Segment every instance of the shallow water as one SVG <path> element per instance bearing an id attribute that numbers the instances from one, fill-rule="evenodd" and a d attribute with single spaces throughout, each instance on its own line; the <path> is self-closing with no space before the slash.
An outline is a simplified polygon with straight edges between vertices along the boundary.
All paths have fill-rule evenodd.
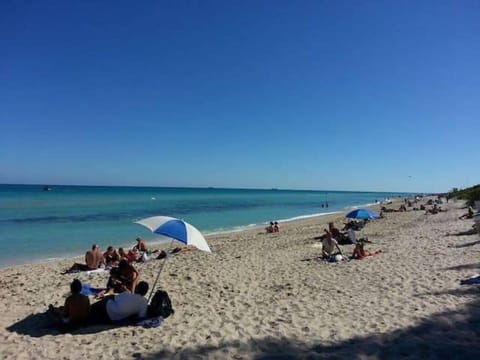
<path id="1" fill-rule="evenodd" d="M 165 215 L 182 218 L 194 225 L 205 234 L 260 226 L 272 220 L 285 221 L 295 218 L 345 210 L 349 207 L 373 203 L 384 198 L 407 195 L 402 193 L 357 192 L 337 191 L 261 190 L 243 189 L 183 188 L 125 187 L 61 186 L 52 186 L 50 191 L 43 191 L 43 186 L 27 185 L 0 185 L 0 266 L 39 261 L 51 258 L 75 256 L 82 254 L 95 242 L 103 248 L 109 245 L 118 246 L 133 246 L 138 235 L 150 241 L 161 242 L 167 239 L 153 236 L 150 231 L 132 222 L 148 216 Z"/>

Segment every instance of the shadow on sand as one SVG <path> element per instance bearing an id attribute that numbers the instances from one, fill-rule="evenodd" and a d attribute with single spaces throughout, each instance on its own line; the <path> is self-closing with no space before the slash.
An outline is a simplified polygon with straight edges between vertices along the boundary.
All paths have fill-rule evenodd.
<path id="1" fill-rule="evenodd" d="M 122 326 L 127 326 L 132 324 L 116 324 L 94 325 L 72 329 L 67 328 L 59 321 L 58 317 L 48 311 L 42 313 L 32 314 L 6 328 L 9 332 L 15 332 L 19 334 L 26 335 L 33 337 L 40 337 L 48 335 L 62 335 L 66 333 L 69 333 L 73 335 L 80 334 L 90 334 L 97 333 Z"/>
<path id="2" fill-rule="evenodd" d="M 303 358 L 307 359 L 328 358 L 338 359 L 347 358 L 351 359 L 364 358 L 396 359 L 401 358 L 421 358 L 438 359 L 442 358 L 461 359 L 480 359 L 480 301 L 477 299 L 460 310 L 441 313 L 420 321 L 417 325 L 387 333 L 352 338 L 344 341 L 327 343 L 305 343 L 301 339 L 277 338 L 251 339 L 245 342 L 239 341 L 227 342 L 216 345 L 206 345 L 197 347 L 183 348 L 173 351 L 164 350 L 144 358 L 149 359 L 170 358 L 180 359 L 203 358 L 241 358 L 246 355 L 250 358 L 261 360 L 268 359 L 290 359 Z M 467 286 L 444 293 L 461 296 L 468 294 L 479 294 L 479 289 Z"/>
<path id="3" fill-rule="evenodd" d="M 438 359 L 442 358 L 465 359 L 480 359 L 480 286 L 476 285 L 468 285 L 438 293 L 418 294 L 420 295 L 436 295 L 475 296 L 475 300 L 458 310 L 440 313 L 420 321 L 417 325 L 385 333 L 353 338 L 337 342 L 315 342 L 307 343 L 298 338 L 268 338 L 226 342 L 215 345 L 206 345 L 195 347 L 183 347 L 175 351 L 165 350 L 149 355 L 141 355 L 142 359 L 159 359 L 226 358 L 241 358 L 245 356 L 258 360 L 271 359 L 289 359 L 304 358 L 308 359 L 327 358 L 348 358 L 353 359 L 370 357 L 383 359 L 394 358 L 421 358 Z M 11 332 L 37 337 L 48 335 L 60 335 L 65 333 L 58 326 L 54 326 L 55 316 L 49 312 L 45 312 L 31 315 L 7 328 Z M 98 326 L 98 325 L 70 331 L 72 335 L 96 333 L 117 327 L 113 325 Z"/>

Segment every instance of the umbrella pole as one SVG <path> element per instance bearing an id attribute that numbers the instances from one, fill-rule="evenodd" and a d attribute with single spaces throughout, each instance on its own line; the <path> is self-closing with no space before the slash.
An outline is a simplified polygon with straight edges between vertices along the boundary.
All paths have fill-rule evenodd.
<path id="1" fill-rule="evenodd" d="M 161 265 L 156 278 L 150 292 L 149 296 L 147 300 L 147 303 L 150 303 L 150 300 L 152 296 L 158 281 L 161 273 L 163 269 L 168 258 L 168 253 L 167 251 L 167 255 Z M 172 238 L 169 248 L 172 246 L 174 240 Z"/>

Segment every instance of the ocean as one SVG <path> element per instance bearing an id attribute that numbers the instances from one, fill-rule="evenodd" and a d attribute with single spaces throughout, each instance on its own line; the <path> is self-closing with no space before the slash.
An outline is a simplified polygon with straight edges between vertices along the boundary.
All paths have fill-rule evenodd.
<path id="1" fill-rule="evenodd" d="M 195 226 L 206 235 L 213 233 L 235 231 L 264 225 L 270 221 L 281 222 L 346 210 L 351 207 L 369 204 L 387 198 L 410 195 L 405 193 L 283 190 L 200 188 L 124 187 L 86 186 L 52 186 L 48 192 L 40 185 L 0 185 L 0 267 L 82 255 L 96 242 L 104 249 L 109 245 L 130 247 L 134 245 L 136 236 L 144 237 L 148 242 L 164 242 L 169 240 L 154 235 L 133 222 L 148 216 L 163 215 L 181 218 Z"/>

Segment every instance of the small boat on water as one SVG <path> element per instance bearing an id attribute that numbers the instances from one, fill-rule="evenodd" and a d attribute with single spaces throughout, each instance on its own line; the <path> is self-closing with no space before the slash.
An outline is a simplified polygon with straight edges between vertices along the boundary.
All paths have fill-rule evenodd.
<path id="1" fill-rule="evenodd" d="M 52 188 L 47 186 L 44 186 L 43 189 L 43 191 L 52 191 Z"/>

